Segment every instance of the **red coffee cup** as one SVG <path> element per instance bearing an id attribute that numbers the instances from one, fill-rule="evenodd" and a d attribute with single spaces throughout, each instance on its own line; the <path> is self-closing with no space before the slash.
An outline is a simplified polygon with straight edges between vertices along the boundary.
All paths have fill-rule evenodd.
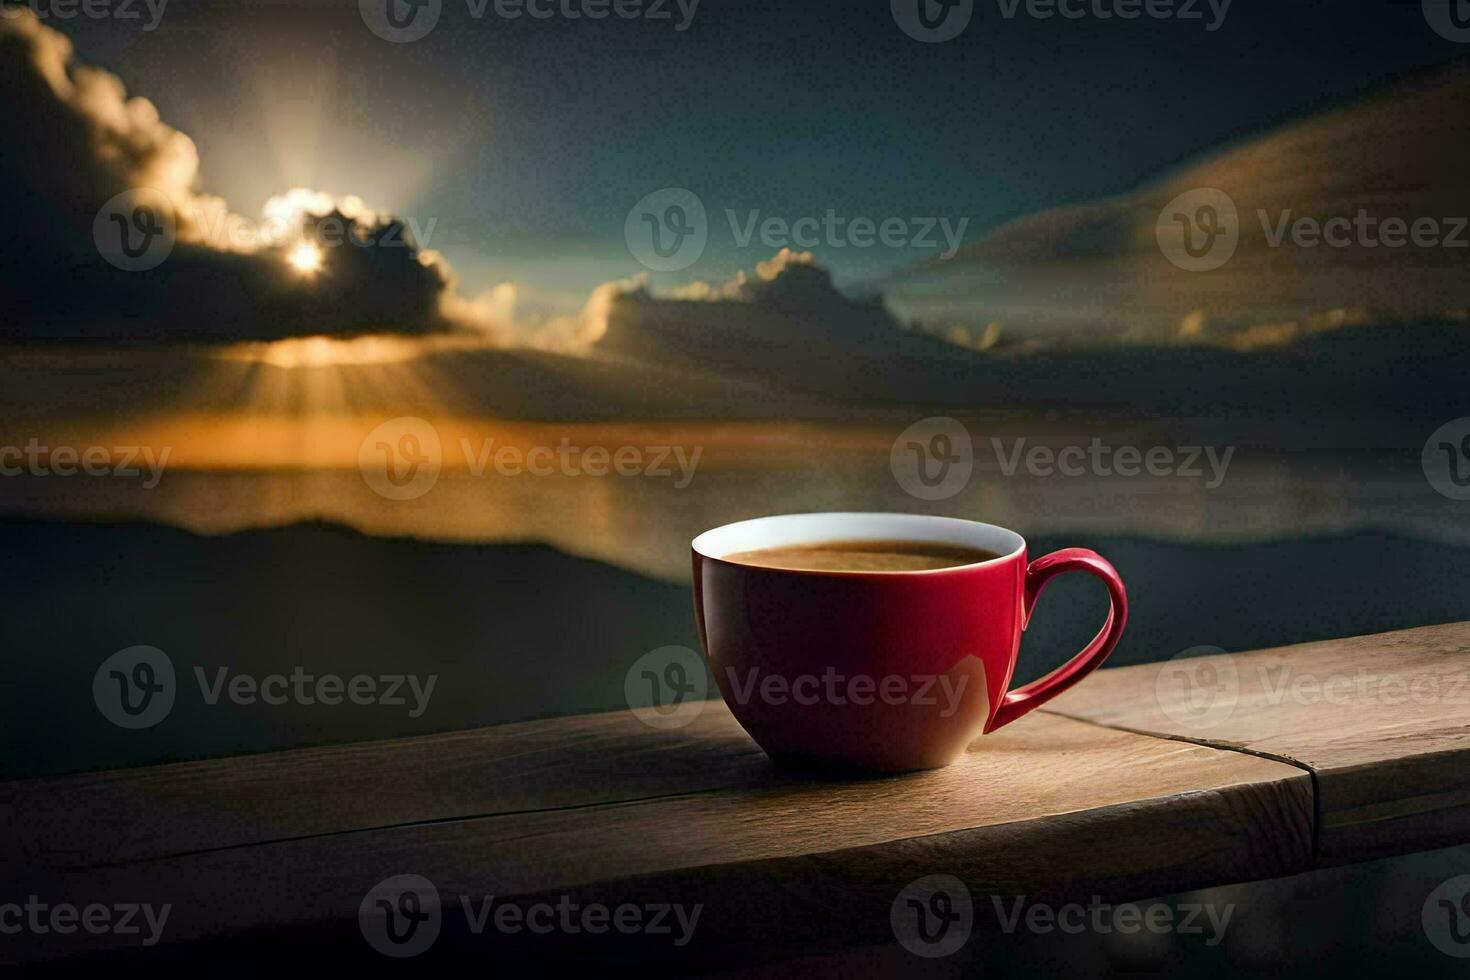
<path id="1" fill-rule="evenodd" d="M 1064 549 L 1028 563 L 1026 543 L 1018 533 L 996 526 L 948 517 L 874 513 L 825 513 L 775 516 L 739 522 L 705 532 L 692 541 L 696 618 L 705 653 L 725 700 L 741 725 L 772 758 L 789 763 L 888 772 L 935 768 L 955 760 L 978 734 L 996 730 L 1063 692 L 1100 665 L 1118 644 L 1127 616 L 1126 592 L 1118 573 L 1104 558 L 1084 548 Z M 1054 576 L 1071 571 L 1089 572 L 1105 583 L 1111 607 L 1102 629 L 1078 655 L 1047 676 L 1008 692 L 1022 636 L 1042 589 Z M 925 541 L 987 551 L 1000 556 L 973 564 L 921 571 L 811 571 L 764 567 L 727 560 L 727 555 L 824 541 Z"/>

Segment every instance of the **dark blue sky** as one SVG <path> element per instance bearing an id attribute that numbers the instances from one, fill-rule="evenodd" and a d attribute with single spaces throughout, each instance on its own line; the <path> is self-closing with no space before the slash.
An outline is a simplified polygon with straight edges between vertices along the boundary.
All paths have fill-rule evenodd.
<path id="1" fill-rule="evenodd" d="M 1204 151 L 1419 69 L 1470 54 L 1430 30 L 1418 1 L 1235 0 L 1217 31 L 1201 20 L 1005 19 L 994 0 L 979 0 L 969 29 L 946 44 L 919 44 L 898 29 L 887 0 L 703 0 L 688 31 L 676 32 L 671 22 L 474 19 L 465 0 L 447 0 L 434 32 L 410 44 L 390 44 L 368 31 L 355 3 L 171 0 L 160 29 L 148 34 L 113 22 L 49 21 L 77 40 L 79 57 L 116 72 L 199 145 L 205 187 L 251 215 L 272 195 L 298 183 L 363 199 L 434 226 L 430 244 L 448 254 L 472 291 L 505 279 L 521 280 L 542 296 L 581 297 L 592 284 L 641 271 L 623 243 L 623 219 L 639 197 L 665 186 L 687 186 L 703 199 L 712 219 L 710 245 L 696 266 L 655 280 L 720 279 L 769 256 L 769 249 L 733 242 L 724 211 L 792 219 L 834 210 L 842 216 L 967 218 L 969 239 L 1023 213 L 1127 190 Z M 818 255 L 847 284 L 925 256 L 923 249 L 820 249 Z"/>

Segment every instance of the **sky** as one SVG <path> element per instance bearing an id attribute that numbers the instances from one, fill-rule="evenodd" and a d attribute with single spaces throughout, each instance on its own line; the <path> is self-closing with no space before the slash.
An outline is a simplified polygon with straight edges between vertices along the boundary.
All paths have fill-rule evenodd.
<path id="1" fill-rule="evenodd" d="M 1315 397 L 1415 400 L 1462 385 L 1421 383 L 1420 366 L 1457 372 L 1470 300 L 1461 247 L 1309 249 L 1253 226 L 1254 208 L 1332 219 L 1365 207 L 1404 220 L 1470 215 L 1470 46 L 1441 36 L 1418 4 L 1192 5 L 1199 19 L 1138 20 L 1009 18 L 982 3 L 958 37 L 924 44 L 903 28 L 908 2 L 775 4 L 704 0 L 682 32 L 674 20 L 506 20 L 442 0 L 437 25 L 422 39 L 397 44 L 373 31 L 359 4 L 168 3 L 154 31 L 134 21 L 63 19 L 40 7 L 0 18 L 0 156 L 12 233 L 0 260 L 0 418 L 37 432 L 167 423 L 154 441 L 190 448 L 200 466 L 332 457 L 321 440 L 350 455 L 383 416 L 479 420 L 827 418 L 851 405 L 1150 404 L 1194 412 L 1201 396 L 1287 406 Z M 1201 188 L 1227 192 L 1244 219 L 1217 267 L 1178 260 L 1180 204 Z M 850 232 L 791 248 L 725 226 L 727 210 L 741 223 L 842 217 Z M 637 244 L 643 218 L 669 232 L 699 206 L 708 245 L 680 263 Z M 856 221 L 941 232 L 942 243 L 852 242 Z M 282 236 L 237 243 L 209 231 L 286 215 Z M 332 222 L 368 236 L 374 247 L 316 247 Z M 147 234 L 141 259 L 127 245 L 156 212 L 174 214 L 172 235 Z M 1331 366 L 1303 385 L 1301 358 Z M 421 248 L 384 245 L 409 234 Z"/>
<path id="2" fill-rule="evenodd" d="M 822 216 L 948 220 L 969 241 L 1025 214 L 1129 191 L 1208 151 L 1467 53 L 1429 28 L 1419 3 L 1236 0 L 1223 10 L 1199 3 L 1199 19 L 1080 19 L 1005 17 L 1000 0 L 981 0 L 965 32 L 945 43 L 921 44 L 900 31 L 888 1 L 702 0 L 689 21 L 671 1 L 671 19 L 544 20 L 473 16 L 469 0 L 445 0 L 433 31 L 412 43 L 390 43 L 370 32 L 356 3 L 171 0 L 153 31 L 120 20 L 44 19 L 74 40 L 79 58 L 115 73 L 198 146 L 200 187 L 253 216 L 269 198 L 297 185 L 361 199 L 410 219 L 453 265 L 471 295 L 508 279 L 522 284 L 522 302 L 568 313 L 598 284 L 644 272 L 624 243 L 624 220 L 637 200 L 666 186 L 691 189 L 710 214 L 710 242 L 694 267 L 652 275 L 656 286 L 726 278 L 772 256 L 759 238 L 742 245 L 728 218 Z M 810 250 L 844 288 L 859 290 L 944 248 L 938 247 L 841 247 L 825 241 Z"/>

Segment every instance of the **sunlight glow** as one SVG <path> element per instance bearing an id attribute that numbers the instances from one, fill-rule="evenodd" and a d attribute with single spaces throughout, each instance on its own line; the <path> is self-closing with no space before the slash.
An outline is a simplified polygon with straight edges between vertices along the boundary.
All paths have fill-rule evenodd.
<path id="1" fill-rule="evenodd" d="M 223 347 L 208 354 L 216 360 L 291 369 L 383 365 L 404 363 L 447 351 L 476 351 L 498 349 L 494 341 L 469 331 L 415 336 L 382 334 L 343 338 L 323 336 L 309 336 L 265 342 L 245 342 Z"/>
<path id="2" fill-rule="evenodd" d="M 319 271 L 323 263 L 323 254 L 320 248 L 308 242 L 301 242 L 288 254 L 287 261 L 295 270 L 304 275 L 310 275 Z"/>

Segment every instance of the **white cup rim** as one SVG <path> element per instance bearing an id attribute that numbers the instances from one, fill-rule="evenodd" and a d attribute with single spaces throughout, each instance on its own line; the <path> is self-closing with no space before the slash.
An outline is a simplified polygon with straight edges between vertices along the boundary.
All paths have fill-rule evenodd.
<path id="1" fill-rule="evenodd" d="M 707 559 L 726 561 L 728 555 L 757 549 L 835 540 L 893 540 L 920 541 L 977 548 L 997 553 L 997 557 L 984 561 L 936 569 L 887 571 L 771 569 L 778 572 L 848 576 L 934 575 L 969 570 L 1012 559 L 1027 549 L 1022 535 L 1003 527 L 965 519 L 932 515 L 873 512 L 820 512 L 778 515 L 743 520 L 707 530 L 693 539 L 690 546 L 695 553 Z"/>

